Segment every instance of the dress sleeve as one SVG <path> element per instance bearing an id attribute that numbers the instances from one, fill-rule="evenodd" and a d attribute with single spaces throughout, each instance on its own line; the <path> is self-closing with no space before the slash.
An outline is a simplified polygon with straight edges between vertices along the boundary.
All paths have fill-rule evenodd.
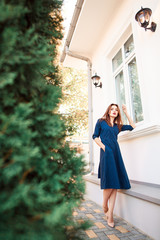
<path id="1" fill-rule="evenodd" d="M 127 130 L 132 131 L 133 129 L 134 128 L 130 125 L 123 125 L 121 129 L 121 131 L 126 131 Z"/>
<path id="2" fill-rule="evenodd" d="M 93 134 L 92 137 L 94 139 L 100 136 L 101 126 L 100 125 L 100 121 L 98 120 L 95 126 L 95 129 Z"/>

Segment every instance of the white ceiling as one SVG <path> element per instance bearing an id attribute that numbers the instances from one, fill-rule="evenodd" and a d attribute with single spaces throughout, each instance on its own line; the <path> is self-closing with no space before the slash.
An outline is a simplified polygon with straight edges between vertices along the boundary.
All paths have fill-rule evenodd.
<path id="1" fill-rule="evenodd" d="M 106 30 L 106 25 L 109 25 L 110 22 L 114 16 L 114 13 L 124 0 L 86 0 L 83 5 L 76 27 L 69 48 L 72 52 L 73 51 L 83 54 L 87 56 L 92 56 L 92 53 L 97 44 L 104 32 L 104 27 Z"/>

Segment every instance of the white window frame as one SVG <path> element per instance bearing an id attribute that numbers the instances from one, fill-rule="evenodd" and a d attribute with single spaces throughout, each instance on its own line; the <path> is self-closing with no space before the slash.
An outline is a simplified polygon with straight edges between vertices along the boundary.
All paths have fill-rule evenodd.
<path id="1" fill-rule="evenodd" d="M 121 49 L 122 55 L 122 63 L 118 67 L 113 73 L 113 67 L 112 70 L 112 74 L 115 87 L 115 92 L 116 90 L 116 84 L 115 79 L 118 74 L 122 71 L 123 73 L 124 84 L 125 94 L 126 105 L 130 115 L 133 120 L 134 118 L 133 111 L 132 96 L 130 88 L 131 88 L 129 76 L 128 67 L 129 63 L 135 58 L 137 63 L 136 55 L 135 51 L 135 47 L 132 51 L 126 58 L 125 55 L 125 50 L 124 46 L 126 42 L 130 37 L 132 35 L 133 35 L 132 32 L 119 48 L 117 51 L 117 54 L 120 49 Z M 144 121 L 144 117 L 143 106 L 142 107 L 143 120 L 136 123 L 137 124 L 139 124 L 143 122 Z M 117 94 L 116 92 L 116 94 L 116 99 L 118 103 Z M 112 62 L 112 60 L 116 54 L 115 54 L 111 60 Z M 141 96 L 141 90 L 140 92 L 140 98 Z M 138 79 L 139 81 L 139 77 L 138 75 Z M 133 40 L 134 42 L 134 37 Z M 140 83 L 139 86 L 140 88 Z M 142 98 L 141 101 L 142 103 Z"/>

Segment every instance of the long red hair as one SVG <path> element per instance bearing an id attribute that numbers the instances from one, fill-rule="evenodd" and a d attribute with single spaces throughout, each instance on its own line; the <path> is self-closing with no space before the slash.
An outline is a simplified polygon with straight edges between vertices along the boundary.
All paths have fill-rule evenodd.
<path id="1" fill-rule="evenodd" d="M 113 103 L 109 105 L 105 113 L 101 119 L 101 120 L 105 120 L 106 121 L 108 125 L 112 127 L 110 120 L 109 112 L 110 112 L 112 106 L 116 106 L 118 111 L 118 115 L 117 116 L 114 120 L 114 123 L 116 123 L 118 127 L 120 133 L 123 124 L 122 120 L 119 106 L 116 104 Z"/>

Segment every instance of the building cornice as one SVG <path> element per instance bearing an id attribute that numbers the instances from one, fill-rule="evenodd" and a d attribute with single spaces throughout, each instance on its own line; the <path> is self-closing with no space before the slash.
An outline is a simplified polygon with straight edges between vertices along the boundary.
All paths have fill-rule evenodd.
<path id="1" fill-rule="evenodd" d="M 124 132 L 120 133 L 119 138 L 118 136 L 118 141 L 120 142 L 136 138 L 141 137 L 143 137 L 147 135 L 155 134 L 160 133 L 160 124 L 158 123 L 159 124 L 145 125 L 146 124 L 136 127 L 133 131 L 129 132 Z"/>
<path id="2" fill-rule="evenodd" d="M 77 0 L 77 2 L 75 6 L 75 8 L 72 19 L 70 25 L 70 26 L 66 40 L 64 46 L 60 60 L 60 62 L 62 62 L 63 63 L 65 59 L 66 55 L 66 48 L 69 48 L 69 46 L 73 36 L 77 23 L 82 7 L 82 6 L 84 2 L 84 0 Z"/>

